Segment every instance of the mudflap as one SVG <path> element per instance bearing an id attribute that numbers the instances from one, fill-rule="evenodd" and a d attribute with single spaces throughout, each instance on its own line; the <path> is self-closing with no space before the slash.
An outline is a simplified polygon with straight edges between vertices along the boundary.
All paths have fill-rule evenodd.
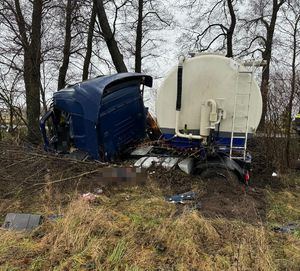
<path id="1" fill-rule="evenodd" d="M 194 174 L 199 175 L 205 178 L 218 177 L 222 177 L 225 179 L 231 179 L 235 178 L 239 180 L 239 181 L 248 185 L 249 179 L 249 166 L 244 162 L 231 160 L 228 156 L 224 155 L 219 155 L 217 156 L 209 157 L 204 161 L 198 161 L 195 166 L 194 170 Z"/>

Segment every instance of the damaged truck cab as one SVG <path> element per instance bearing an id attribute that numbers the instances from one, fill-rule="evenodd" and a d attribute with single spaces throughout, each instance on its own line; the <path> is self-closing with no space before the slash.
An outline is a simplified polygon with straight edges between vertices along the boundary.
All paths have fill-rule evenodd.
<path id="1" fill-rule="evenodd" d="M 126 147 L 138 142 L 145 138 L 146 128 L 146 120 L 147 110 L 144 106 L 143 99 L 143 90 L 145 85 L 151 88 L 152 84 L 152 77 L 143 74 L 131 73 L 122 73 L 114 75 L 98 77 L 94 79 L 85 81 L 66 88 L 54 93 L 53 98 L 53 104 L 51 110 L 47 112 L 41 120 L 40 125 L 46 150 L 64 153 L 68 153 L 75 151 L 85 154 L 92 159 L 104 161 L 112 161 L 118 157 Z"/>

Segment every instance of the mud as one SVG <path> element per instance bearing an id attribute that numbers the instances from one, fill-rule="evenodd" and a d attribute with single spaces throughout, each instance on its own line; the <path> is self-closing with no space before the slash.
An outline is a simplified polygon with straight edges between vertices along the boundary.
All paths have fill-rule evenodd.
<path id="1" fill-rule="evenodd" d="M 257 223 L 264 222 L 266 218 L 266 204 L 264 192 L 260 189 L 251 186 L 246 188 L 242 183 L 237 183 L 235 186 L 223 180 L 207 180 L 207 186 L 205 195 L 200 199 L 202 203 L 202 208 L 201 213 L 206 217 L 224 217 L 230 219 L 236 219 L 251 223 Z"/>
<path id="2" fill-rule="evenodd" d="M 193 176 L 187 175 L 179 170 L 165 171 L 167 170 L 161 168 L 151 171 L 154 172 L 153 176 L 165 195 L 169 195 L 187 192 L 192 190 L 197 192 L 198 198 L 196 202 L 191 203 L 191 208 L 196 205 L 201 207 L 196 209 L 205 217 L 212 218 L 219 218 L 235 219 L 254 224 L 264 222 L 266 218 L 266 204 L 264 188 L 259 187 L 251 184 L 248 188 L 239 181 L 235 180 L 229 182 L 222 178 L 207 179 L 203 180 L 198 176 Z M 184 206 L 178 205 L 178 213 L 182 212 L 190 208 Z"/>

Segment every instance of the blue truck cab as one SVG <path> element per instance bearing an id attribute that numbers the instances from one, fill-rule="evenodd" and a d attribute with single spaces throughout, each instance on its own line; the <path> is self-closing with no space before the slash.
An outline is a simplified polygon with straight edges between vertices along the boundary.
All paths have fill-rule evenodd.
<path id="1" fill-rule="evenodd" d="M 73 150 L 79 150 L 86 153 L 92 159 L 103 161 L 115 161 L 127 147 L 144 139 L 146 131 L 146 122 L 147 110 L 144 105 L 143 100 L 143 94 L 144 86 L 152 87 L 152 77 L 144 74 L 134 73 L 120 73 L 114 75 L 98 77 L 94 79 L 85 81 L 66 88 L 54 93 L 53 98 L 53 104 L 51 108 L 43 117 L 40 122 L 40 126 L 44 141 L 45 150 L 65 153 L 69 153 Z"/>

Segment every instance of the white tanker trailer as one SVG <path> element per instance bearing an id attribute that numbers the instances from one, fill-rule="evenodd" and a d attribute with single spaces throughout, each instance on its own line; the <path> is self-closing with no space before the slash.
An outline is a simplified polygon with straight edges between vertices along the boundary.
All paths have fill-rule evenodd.
<path id="1" fill-rule="evenodd" d="M 261 61 L 255 61 L 239 62 L 221 55 L 211 54 L 192 54 L 191 57 L 180 56 L 178 65 L 171 70 L 160 86 L 156 102 L 156 112 L 157 122 L 164 140 L 170 146 L 175 149 L 188 150 L 192 153 L 198 150 L 197 155 L 179 162 L 179 166 L 186 171 L 198 173 L 205 175 L 217 174 L 226 177 L 232 172 L 236 173 L 240 178 L 248 182 L 251 157 L 247 150 L 247 140 L 255 133 L 260 121 L 262 113 L 262 99 L 260 90 L 254 76 L 255 69 L 266 64 Z M 148 166 L 150 161 L 159 162 L 166 166 L 170 163 L 172 165 L 178 161 L 169 158 L 159 159 L 154 155 L 149 158 L 142 158 L 137 164 L 143 166 L 143 162 Z"/>
<path id="2" fill-rule="evenodd" d="M 248 135 L 252 135 L 256 130 L 260 122 L 262 111 L 262 99 L 260 90 L 253 76 L 253 69 L 226 57 L 218 55 L 201 54 L 190 58 L 180 57 L 178 67 L 174 67 L 167 76 L 163 82 L 158 92 L 158 96 L 156 102 L 156 114 L 158 123 L 162 132 L 166 136 L 173 136 L 190 140 L 194 139 L 200 140 L 205 144 L 212 133 L 216 133 L 217 138 L 230 142 L 235 146 L 235 139 L 241 139 L 245 143 Z M 252 61 L 252 64 L 258 64 Z"/>

